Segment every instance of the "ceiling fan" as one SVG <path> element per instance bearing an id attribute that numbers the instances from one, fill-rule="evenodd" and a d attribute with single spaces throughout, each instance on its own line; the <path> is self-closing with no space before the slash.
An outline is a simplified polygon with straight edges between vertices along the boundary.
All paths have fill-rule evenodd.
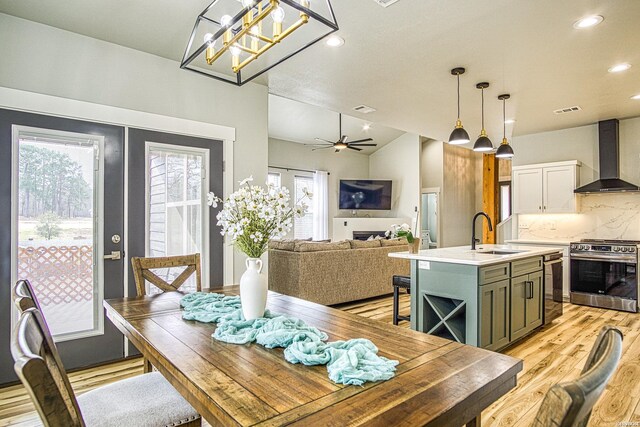
<path id="1" fill-rule="evenodd" d="M 362 151 L 362 147 L 372 147 L 377 146 L 377 144 L 371 143 L 366 143 L 374 140 L 371 138 L 367 138 L 354 141 L 348 143 L 348 136 L 342 134 L 342 115 L 339 113 L 339 139 L 335 142 L 320 138 L 314 138 L 319 143 L 311 144 L 306 144 L 314 147 L 312 151 L 323 149 L 335 148 L 335 153 L 345 149 L 349 149 L 357 151 Z"/>

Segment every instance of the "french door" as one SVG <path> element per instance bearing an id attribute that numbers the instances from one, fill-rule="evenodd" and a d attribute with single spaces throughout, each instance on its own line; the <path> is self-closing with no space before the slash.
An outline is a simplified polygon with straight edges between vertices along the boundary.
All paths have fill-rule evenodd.
<path id="1" fill-rule="evenodd" d="M 0 339 L 2 343 L 0 351 L 0 383 L 15 380 L 9 348 L 10 331 L 17 315 L 10 297 L 10 287 L 18 279 L 30 279 L 67 370 L 87 366 L 124 357 L 123 337 L 110 322 L 105 320 L 102 303 L 105 298 L 115 298 L 124 296 L 124 261 L 122 256 L 124 224 L 124 127 L 115 126 L 8 110 L 0 110 L 0 230 Z"/>
<path id="2" fill-rule="evenodd" d="M 223 141 L 141 129 L 129 128 L 128 133 L 128 256 L 161 256 L 182 255 L 201 253 L 203 288 L 223 284 L 223 240 L 215 223 L 215 216 L 218 210 L 209 208 L 206 204 L 206 197 L 209 190 L 221 196 L 223 189 Z M 135 296 L 135 282 L 130 273 L 129 282 L 129 294 Z M 167 276 L 178 275 L 181 271 L 164 271 L 159 273 Z M 187 291 L 194 288 L 194 284 L 187 283 Z"/>

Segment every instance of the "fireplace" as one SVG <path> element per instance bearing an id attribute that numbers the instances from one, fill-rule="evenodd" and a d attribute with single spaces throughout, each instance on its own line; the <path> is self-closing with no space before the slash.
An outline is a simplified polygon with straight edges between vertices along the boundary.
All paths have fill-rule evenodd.
<path id="1" fill-rule="evenodd" d="M 365 241 L 369 239 L 369 238 L 373 236 L 373 238 L 378 237 L 386 238 L 385 237 L 385 232 L 387 231 L 382 230 L 384 231 L 353 231 L 353 240 L 358 240 Z"/>

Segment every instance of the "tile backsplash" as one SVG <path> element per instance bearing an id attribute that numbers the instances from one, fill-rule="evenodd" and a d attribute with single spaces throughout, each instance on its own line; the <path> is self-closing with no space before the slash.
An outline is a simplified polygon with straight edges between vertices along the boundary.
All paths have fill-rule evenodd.
<path id="1" fill-rule="evenodd" d="M 640 240 L 640 193 L 616 193 L 614 194 L 597 194 L 579 195 L 580 200 L 580 213 L 574 214 L 552 214 L 518 215 L 518 238 L 532 240 L 563 240 L 572 241 L 587 238 Z"/>

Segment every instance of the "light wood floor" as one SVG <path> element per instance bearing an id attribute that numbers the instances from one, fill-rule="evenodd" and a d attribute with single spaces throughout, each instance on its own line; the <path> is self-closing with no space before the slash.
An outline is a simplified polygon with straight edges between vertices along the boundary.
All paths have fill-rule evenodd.
<path id="1" fill-rule="evenodd" d="M 640 314 L 620 312 L 565 304 L 563 316 L 530 337 L 508 349 L 505 353 L 524 360 L 524 368 L 518 378 L 518 385 L 514 390 L 482 413 L 483 426 L 529 426 L 545 393 L 552 384 L 574 378 L 578 376 L 598 332 L 603 325 L 608 324 L 618 327 L 624 334 L 623 358 L 618 369 L 592 414 L 590 426 L 616 426 L 623 422 L 630 422 L 640 426 L 640 332 Z M 78 393 L 121 379 L 142 374 L 142 364 L 140 358 L 77 372 L 70 374 L 72 385 Z M 20 385 L 0 389 L 0 426 L 16 425 L 25 426 L 39 425 L 30 400 Z M 390 323 L 392 318 L 392 297 L 384 297 L 378 299 L 343 305 L 338 308 L 366 317 Z M 409 296 L 403 295 L 401 299 L 401 313 L 409 313 Z M 401 322 L 400 326 L 409 327 L 409 322 Z"/>

